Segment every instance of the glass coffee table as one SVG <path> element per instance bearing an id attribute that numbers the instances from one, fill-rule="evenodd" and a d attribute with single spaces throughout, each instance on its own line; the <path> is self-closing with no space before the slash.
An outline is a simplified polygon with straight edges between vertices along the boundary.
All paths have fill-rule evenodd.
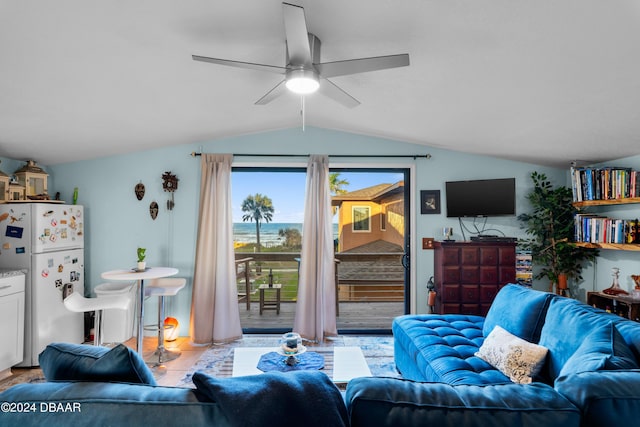
<path id="1" fill-rule="evenodd" d="M 334 347 L 330 348 L 322 347 L 318 348 L 308 347 L 307 351 L 312 352 L 316 352 L 323 355 L 325 359 L 325 367 L 321 371 L 326 373 L 336 385 L 347 384 L 352 378 L 361 377 L 372 376 L 371 372 L 360 347 Z M 260 374 L 264 372 L 256 368 L 261 356 L 270 352 L 277 352 L 279 347 L 239 347 L 234 349 L 233 367 L 232 376 L 235 377 Z"/>

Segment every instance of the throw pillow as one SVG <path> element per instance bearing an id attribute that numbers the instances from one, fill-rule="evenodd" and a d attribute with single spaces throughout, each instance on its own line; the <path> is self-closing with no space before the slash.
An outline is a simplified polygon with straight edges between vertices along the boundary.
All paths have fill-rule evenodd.
<path id="1" fill-rule="evenodd" d="M 559 376 L 563 376 L 573 374 L 590 371 L 626 369 L 635 369 L 639 367 L 631 350 L 613 323 L 610 322 L 596 329 L 585 338 L 576 351 L 567 361 L 560 371 Z"/>
<path id="2" fill-rule="evenodd" d="M 215 378 L 200 372 L 194 373 L 192 380 L 198 390 L 212 401 L 219 403 L 221 409 L 232 425 L 252 427 L 302 424 L 306 427 L 345 426 L 349 425 L 346 407 L 340 391 L 323 372 L 312 370 L 310 371 L 268 372 L 263 374 L 228 378 Z"/>
<path id="3" fill-rule="evenodd" d="M 549 293 L 537 291 L 520 285 L 510 284 L 503 287 L 496 296 L 486 316 L 483 328 L 483 335 L 488 336 L 495 326 L 500 326 L 515 335 L 529 342 L 538 342 L 548 307 L 550 302 L 555 296 Z M 519 302 L 514 305 L 514 301 Z"/>
<path id="4" fill-rule="evenodd" d="M 475 355 L 484 360 L 493 366 L 516 383 L 523 384 L 531 383 L 542 367 L 548 350 L 546 348 L 536 344 L 530 343 L 512 334 L 499 326 L 495 326 Z"/>
<path id="5" fill-rule="evenodd" d="M 106 347 L 78 344 L 63 343 L 51 343 L 39 354 L 39 362 L 47 381 L 90 381 L 139 383 L 150 385 L 156 385 L 153 375 L 140 356 L 134 351 L 122 344 L 110 349 Z"/>

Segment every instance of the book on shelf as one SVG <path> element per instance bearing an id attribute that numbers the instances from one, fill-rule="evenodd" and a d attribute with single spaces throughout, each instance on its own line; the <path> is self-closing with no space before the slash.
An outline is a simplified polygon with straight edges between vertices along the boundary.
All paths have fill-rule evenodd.
<path id="1" fill-rule="evenodd" d="M 581 214 L 575 214 L 574 222 L 575 226 L 574 238 L 576 242 L 625 244 L 626 243 L 640 243 L 640 235 L 637 231 L 640 221 L 637 219 L 630 220 L 609 218 L 605 216 L 593 214 Z"/>
<path id="2" fill-rule="evenodd" d="M 609 200 L 636 197 L 640 197 L 640 174 L 636 171 L 630 168 L 618 167 L 572 167 L 570 171 L 571 177 L 571 185 L 574 201 L 578 202 L 596 200 Z"/>

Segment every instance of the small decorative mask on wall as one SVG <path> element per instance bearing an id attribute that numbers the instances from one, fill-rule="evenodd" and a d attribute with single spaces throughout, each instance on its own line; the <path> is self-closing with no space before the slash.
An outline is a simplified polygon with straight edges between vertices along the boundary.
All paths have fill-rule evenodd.
<path id="1" fill-rule="evenodd" d="M 154 201 L 152 202 L 151 203 L 149 208 L 151 217 L 154 221 L 157 217 L 159 208 L 157 203 Z"/>
<path id="2" fill-rule="evenodd" d="M 143 183 L 141 182 L 135 185 L 134 191 L 136 196 L 139 201 L 143 199 L 145 194 L 145 187 Z"/>
<path id="3" fill-rule="evenodd" d="M 169 170 L 162 175 L 163 183 L 163 190 L 170 193 L 170 200 L 167 201 L 167 209 L 172 210 L 175 205 L 173 193 L 177 190 L 178 186 L 178 178 L 173 174 Z"/>

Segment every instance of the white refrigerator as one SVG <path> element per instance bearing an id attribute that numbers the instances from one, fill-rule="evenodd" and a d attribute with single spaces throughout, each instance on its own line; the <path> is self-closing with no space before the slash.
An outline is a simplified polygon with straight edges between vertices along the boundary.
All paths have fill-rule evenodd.
<path id="1" fill-rule="evenodd" d="M 78 292 L 84 296 L 84 222 L 82 206 L 50 203 L 10 203 L 0 205 L 0 268 L 26 269 L 25 294 L 24 360 L 15 366 L 39 366 L 38 355 L 49 343 L 56 342 L 82 343 L 84 339 L 84 314 L 71 312 L 66 309 L 63 303 L 63 298 L 71 292 Z"/>

